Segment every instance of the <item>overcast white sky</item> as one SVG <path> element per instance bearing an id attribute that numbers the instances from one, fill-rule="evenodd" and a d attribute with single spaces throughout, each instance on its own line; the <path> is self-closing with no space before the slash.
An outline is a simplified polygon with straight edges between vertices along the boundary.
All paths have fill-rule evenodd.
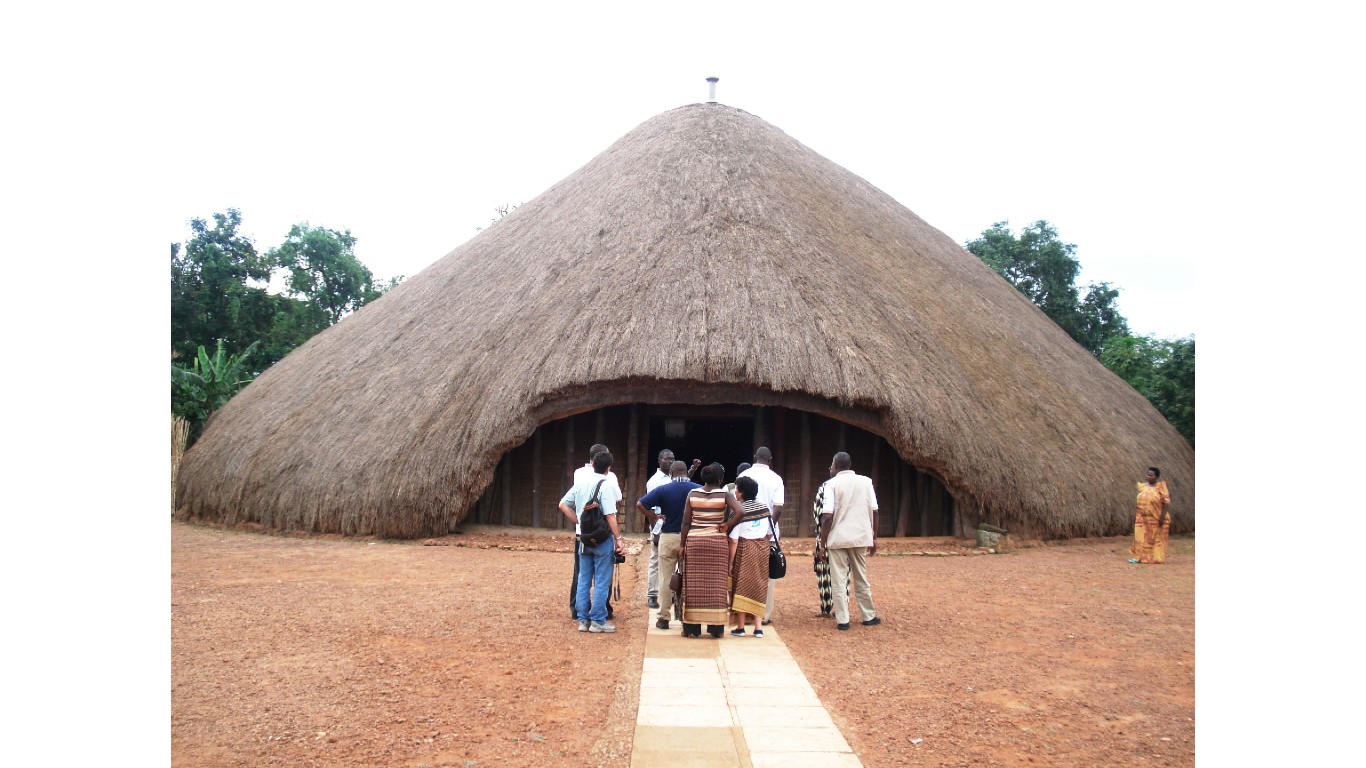
<path id="1" fill-rule="evenodd" d="M 380 277 L 413 275 L 475 234 L 500 205 L 527 202 L 656 113 L 706 99 L 705 76 L 720 76 L 719 101 L 753 113 L 880 188 L 961 244 L 1002 218 L 1017 227 L 1045 217 L 1077 248 L 1086 279 L 1119 286 L 1121 308 L 1138 334 L 1199 335 L 1199 705 L 1201 751 L 1231 764 L 1336 764 L 1357 724 L 1339 698 L 1360 690 L 1359 634 L 1349 586 L 1362 581 L 1350 553 L 1361 463 L 1360 278 L 1364 200 L 1362 4 L 1349 2 L 563 3 L 128 2 L 10 3 L 0 7 L 0 221 L 10 282 L 0 313 L 7 340 L 13 541 L 22 543 L 9 580 L 19 585 L 11 612 L 27 620 L 15 658 L 48 659 L 19 671 L 28 742 L 68 745 L 75 721 L 93 753 L 165 754 L 169 705 L 168 556 L 165 368 L 167 243 L 185 239 L 188 220 L 236 206 L 260 249 L 276 246 L 295 221 L 354 232 L 359 257 Z M 89 644 L 91 627 L 144 627 L 121 643 Z"/>
<path id="2" fill-rule="evenodd" d="M 176 168 L 173 205 L 160 212 L 168 241 L 186 238 L 186 220 L 236 206 L 260 249 L 276 246 L 294 221 L 349 230 L 358 238 L 357 255 L 379 278 L 416 273 L 487 226 L 497 205 L 528 202 L 645 120 L 665 110 L 706 99 L 706 76 L 719 76 L 718 101 L 753 113 L 882 189 L 961 244 L 1000 219 L 1019 228 L 1042 217 L 1077 247 L 1085 281 L 1108 281 L 1121 288 L 1120 305 L 1136 332 L 1178 337 L 1196 332 L 1195 269 L 1200 253 L 1184 232 L 1205 219 L 1183 187 L 1208 150 L 1194 128 L 1208 111 L 1213 72 L 1202 25 L 1183 24 L 1142 4 L 1119 10 L 1103 3 L 1044 9 L 1026 4 L 820 4 L 820 13 L 793 4 L 700 2 L 667 6 L 642 3 L 541 5 L 495 4 L 237 5 L 178 8 L 183 38 L 167 41 L 167 55 L 182 63 L 162 73 L 181 97 L 167 116 Z"/>

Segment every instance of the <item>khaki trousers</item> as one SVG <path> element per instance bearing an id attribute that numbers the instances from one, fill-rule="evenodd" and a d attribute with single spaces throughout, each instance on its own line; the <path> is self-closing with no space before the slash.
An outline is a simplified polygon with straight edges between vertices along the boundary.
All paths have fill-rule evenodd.
<path id="1" fill-rule="evenodd" d="M 660 606 L 657 618 L 672 620 L 673 616 L 673 594 L 669 587 L 669 581 L 674 572 L 678 558 L 681 537 L 680 533 L 661 533 L 659 537 L 658 551 L 659 555 L 659 588 L 658 599 Z"/>
<path id="2" fill-rule="evenodd" d="M 652 597 L 657 597 L 660 591 L 659 570 L 659 537 L 651 534 L 651 552 L 649 560 L 647 590 L 647 596 Z"/>
<path id="3" fill-rule="evenodd" d="M 837 623 L 846 624 L 850 621 L 848 588 L 852 580 L 853 593 L 861 615 L 861 621 L 868 621 L 876 616 L 867 573 L 867 547 L 848 548 L 827 550 L 833 595 L 834 612 Z"/>

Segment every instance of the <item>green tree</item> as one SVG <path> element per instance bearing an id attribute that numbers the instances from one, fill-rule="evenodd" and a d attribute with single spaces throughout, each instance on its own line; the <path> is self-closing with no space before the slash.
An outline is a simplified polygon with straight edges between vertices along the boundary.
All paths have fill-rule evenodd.
<path id="1" fill-rule="evenodd" d="M 201 217 L 190 220 L 191 238 L 183 245 L 171 244 L 171 341 L 173 358 L 193 359 L 199 345 L 217 339 L 222 341 L 229 353 L 241 355 L 252 342 L 263 337 L 274 321 L 276 306 L 266 287 L 272 272 L 269 261 L 258 254 L 252 241 L 239 233 L 241 213 L 231 208 L 225 213 L 214 213 L 212 225 Z"/>
<path id="2" fill-rule="evenodd" d="M 1082 267 L 1075 256 L 1076 245 L 1062 242 L 1055 228 L 1043 219 L 1025 227 L 1017 238 L 1005 220 L 997 223 L 964 246 L 1010 282 L 1074 339 L 1141 394 L 1194 446 L 1195 380 L 1195 347 L 1193 337 L 1173 340 L 1131 335 L 1127 321 L 1114 305 L 1120 293 L 1107 282 L 1091 283 L 1081 290 L 1075 283 Z"/>
<path id="3" fill-rule="evenodd" d="M 1100 354 L 1109 338 L 1128 334 L 1128 323 L 1116 306 L 1118 291 L 1105 282 L 1087 284 L 1084 294 L 1075 283 L 1082 267 L 1075 257 L 1076 245 L 1062 242 L 1056 229 L 1046 221 L 1041 220 L 1024 228 L 1017 238 L 1006 221 L 996 222 L 978 238 L 967 243 L 965 247 L 1018 289 L 1076 341 L 1094 355 Z"/>
<path id="4" fill-rule="evenodd" d="M 354 240 L 349 231 L 342 233 L 301 224 L 293 227 L 285 243 L 261 256 L 250 239 L 240 233 L 242 218 L 238 210 L 229 208 L 226 213 L 213 213 L 212 224 L 202 218 L 190 220 L 191 238 L 184 244 L 171 244 L 172 359 L 192 360 L 199 346 L 220 339 L 228 353 L 245 357 L 249 345 L 256 344 L 249 360 L 253 371 L 260 372 L 345 315 L 403 281 L 401 277 L 391 278 L 386 285 L 376 286 L 370 271 L 354 258 Z M 270 292 L 270 281 L 282 268 L 288 270 L 288 296 Z"/>
<path id="5" fill-rule="evenodd" d="M 302 223 L 292 227 L 284 243 L 269 252 L 271 260 L 289 272 L 288 290 L 292 296 L 301 298 L 324 313 L 327 325 L 335 324 L 345 316 L 381 295 L 383 289 L 377 287 L 372 273 L 354 255 L 355 239 L 348 230 L 341 232 Z"/>
<path id="6" fill-rule="evenodd" d="M 1100 357 L 1102 364 L 1121 377 L 1147 399 L 1191 444 L 1195 445 L 1195 341 L 1193 337 L 1172 340 L 1156 338 L 1152 336 L 1123 336 L 1110 339 Z"/>
<path id="7" fill-rule="evenodd" d="M 201 345 L 190 365 L 171 362 L 171 387 L 172 413 L 186 419 L 190 428 L 188 444 L 192 444 L 202 432 L 209 417 L 239 391 L 253 380 L 254 376 L 247 364 L 247 359 L 257 345 L 253 341 L 241 355 L 227 353 L 224 342 L 221 338 L 217 343 L 216 351 L 211 357 Z"/>

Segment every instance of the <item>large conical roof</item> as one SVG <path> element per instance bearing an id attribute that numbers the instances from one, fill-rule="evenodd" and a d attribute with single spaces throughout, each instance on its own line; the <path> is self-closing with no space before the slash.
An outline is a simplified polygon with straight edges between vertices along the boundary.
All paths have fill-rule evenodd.
<path id="1" fill-rule="evenodd" d="M 675 108 L 645 122 L 577 171 L 371 304 L 320 334 L 265 372 L 215 415 L 179 471 L 179 500 L 192 515 L 229 522 L 250 520 L 274 527 L 406 537 L 443 533 L 466 515 L 490 480 L 501 454 L 523 442 L 540 423 L 600 406 L 628 402 L 782 402 L 840 417 L 842 407 L 872 416 L 858 423 L 887 439 L 906 461 L 934 471 L 961 503 L 975 505 L 997 522 L 1057 536 L 1116 534 L 1132 525 L 1134 484 L 1148 464 L 1160 466 L 1173 492 L 1174 531 L 1194 529 L 1194 452 L 1161 415 L 977 258 L 881 191 L 751 114 L 716 103 Z"/>

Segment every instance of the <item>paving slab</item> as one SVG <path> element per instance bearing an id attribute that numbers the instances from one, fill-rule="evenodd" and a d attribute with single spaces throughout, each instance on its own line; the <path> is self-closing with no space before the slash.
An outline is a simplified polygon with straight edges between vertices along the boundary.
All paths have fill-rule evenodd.
<path id="1" fill-rule="evenodd" d="M 657 611 L 650 611 L 631 764 L 635 768 L 739 766 L 743 768 L 804 768 L 861 768 L 861 764 L 782 641 L 779 631 L 770 624 L 762 638 L 733 636 L 684 638 L 677 620 L 667 630 L 656 627 Z"/>
<path id="2" fill-rule="evenodd" d="M 744 739 L 738 728 L 728 727 L 698 727 L 650 726 L 637 724 L 631 762 L 632 768 L 667 768 L 671 766 L 683 766 L 701 768 L 751 766 L 747 753 L 742 757 L 742 746 L 738 743 Z"/>
<path id="3" fill-rule="evenodd" d="M 825 707 L 817 705 L 805 706 L 735 705 L 734 708 L 738 722 L 743 727 L 835 727 L 833 721 Z"/>

